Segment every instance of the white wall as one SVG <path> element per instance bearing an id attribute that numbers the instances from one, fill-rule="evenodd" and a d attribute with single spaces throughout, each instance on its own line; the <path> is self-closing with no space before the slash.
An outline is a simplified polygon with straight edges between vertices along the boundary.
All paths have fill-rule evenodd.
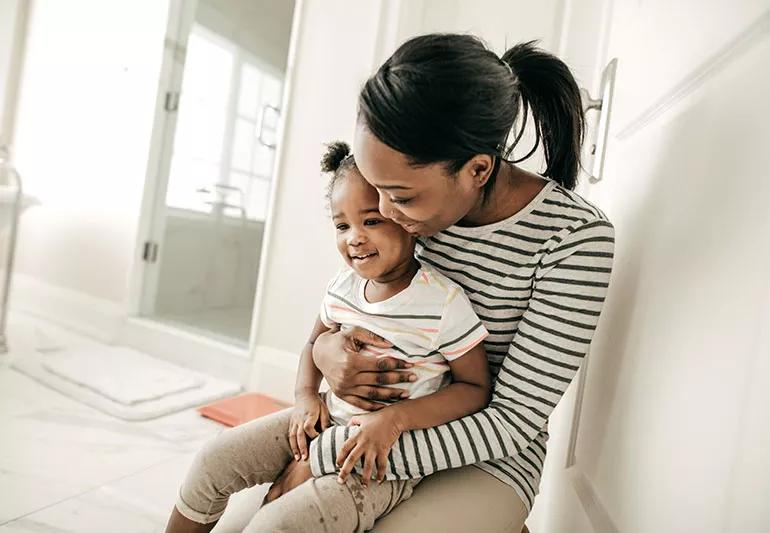
<path id="1" fill-rule="evenodd" d="M 37 0 L 32 5 L 25 61 L 22 74 L 15 140 L 15 161 L 28 193 L 37 197 L 42 204 L 28 211 L 21 221 L 15 272 L 37 281 L 95 298 L 118 309 L 126 301 L 147 161 L 168 8 L 167 1 L 104 2 L 97 0 Z"/>
<path id="2" fill-rule="evenodd" d="M 617 249 L 612 283 L 602 321 L 592 348 L 572 469 L 564 468 L 570 417 L 554 420 L 549 451 L 560 450 L 557 461 L 546 464 L 538 532 L 761 532 L 770 530 L 767 496 L 770 492 L 769 426 L 765 408 L 769 387 L 767 367 L 770 290 L 766 274 L 770 266 L 770 217 L 766 206 L 770 193 L 768 169 L 769 109 L 770 15 L 765 1 L 643 2 L 615 0 L 609 13 L 595 1 L 596 17 L 582 20 L 571 29 L 576 45 L 567 47 L 567 54 L 600 61 L 619 56 L 618 85 L 604 182 L 590 191 L 616 226 Z M 601 19 L 604 12 L 609 22 L 607 42 L 586 42 L 585 26 Z"/>

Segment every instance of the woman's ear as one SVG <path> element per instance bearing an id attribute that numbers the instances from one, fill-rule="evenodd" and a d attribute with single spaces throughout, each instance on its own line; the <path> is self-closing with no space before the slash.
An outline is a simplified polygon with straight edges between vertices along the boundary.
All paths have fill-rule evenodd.
<path id="1" fill-rule="evenodd" d="M 466 183 L 470 183 L 474 187 L 483 188 L 491 176 L 494 164 L 494 159 L 491 155 L 483 154 L 478 154 L 465 163 L 461 169 L 460 173 Z"/>

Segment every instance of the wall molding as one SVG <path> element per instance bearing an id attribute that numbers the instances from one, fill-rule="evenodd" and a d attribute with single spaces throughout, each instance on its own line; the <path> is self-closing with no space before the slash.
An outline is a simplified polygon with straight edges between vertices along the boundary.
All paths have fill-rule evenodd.
<path id="1" fill-rule="evenodd" d="M 253 351 L 253 362 L 247 386 L 248 390 L 256 390 L 280 400 L 293 403 L 294 399 L 294 388 L 299 360 L 299 353 L 292 352 L 263 345 L 257 345 Z"/>
<path id="2" fill-rule="evenodd" d="M 721 48 L 680 80 L 634 119 L 630 120 L 615 136 L 619 140 L 627 139 L 643 129 L 683 99 L 688 96 L 720 72 L 736 58 L 760 42 L 770 34 L 770 10 L 768 10 Z"/>
<path id="3" fill-rule="evenodd" d="M 607 510 L 601 501 L 589 480 L 579 469 L 576 465 L 566 470 L 572 486 L 593 528 L 596 533 L 621 533 L 612 520 Z"/>

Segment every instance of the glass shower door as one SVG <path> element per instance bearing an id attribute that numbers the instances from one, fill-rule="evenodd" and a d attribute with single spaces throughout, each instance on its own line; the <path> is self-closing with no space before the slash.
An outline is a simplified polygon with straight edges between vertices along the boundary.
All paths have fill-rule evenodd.
<path id="1" fill-rule="evenodd" d="M 152 318 L 242 346 L 248 344 L 258 273 L 263 233 L 267 217 L 281 108 L 285 60 L 288 50 L 293 3 L 288 2 L 288 15 L 273 14 L 286 22 L 283 65 L 275 65 L 275 52 L 262 54 L 260 48 L 238 38 L 239 32 L 229 32 L 211 16 L 212 2 L 201 2 L 187 41 L 183 78 L 177 109 L 177 118 L 167 184 L 159 250 L 155 251 L 158 271 L 149 314 Z M 248 15 L 234 12 L 230 23 L 235 24 Z"/>

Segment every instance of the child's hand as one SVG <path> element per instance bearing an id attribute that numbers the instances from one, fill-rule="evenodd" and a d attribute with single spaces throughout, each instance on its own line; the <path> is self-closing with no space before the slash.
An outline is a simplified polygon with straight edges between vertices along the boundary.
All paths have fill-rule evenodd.
<path id="1" fill-rule="evenodd" d="M 308 444 L 307 437 L 314 438 L 319 435 L 316 426 L 320 421 L 320 431 L 326 430 L 331 424 L 328 409 L 324 401 L 318 393 L 312 394 L 302 394 L 295 397 L 295 404 L 290 421 L 288 438 L 295 460 L 306 460 L 308 456 Z"/>
<path id="2" fill-rule="evenodd" d="M 362 484 L 367 487 L 376 463 L 377 471 L 376 479 L 380 482 L 384 480 L 390 450 L 403 431 L 401 422 L 398 416 L 397 411 L 391 408 L 385 408 L 379 411 L 352 417 L 348 425 L 358 425 L 360 430 L 345 442 L 336 459 L 337 465 L 342 467 L 337 480 L 343 484 L 361 457 L 365 460 L 362 475 Z"/>

